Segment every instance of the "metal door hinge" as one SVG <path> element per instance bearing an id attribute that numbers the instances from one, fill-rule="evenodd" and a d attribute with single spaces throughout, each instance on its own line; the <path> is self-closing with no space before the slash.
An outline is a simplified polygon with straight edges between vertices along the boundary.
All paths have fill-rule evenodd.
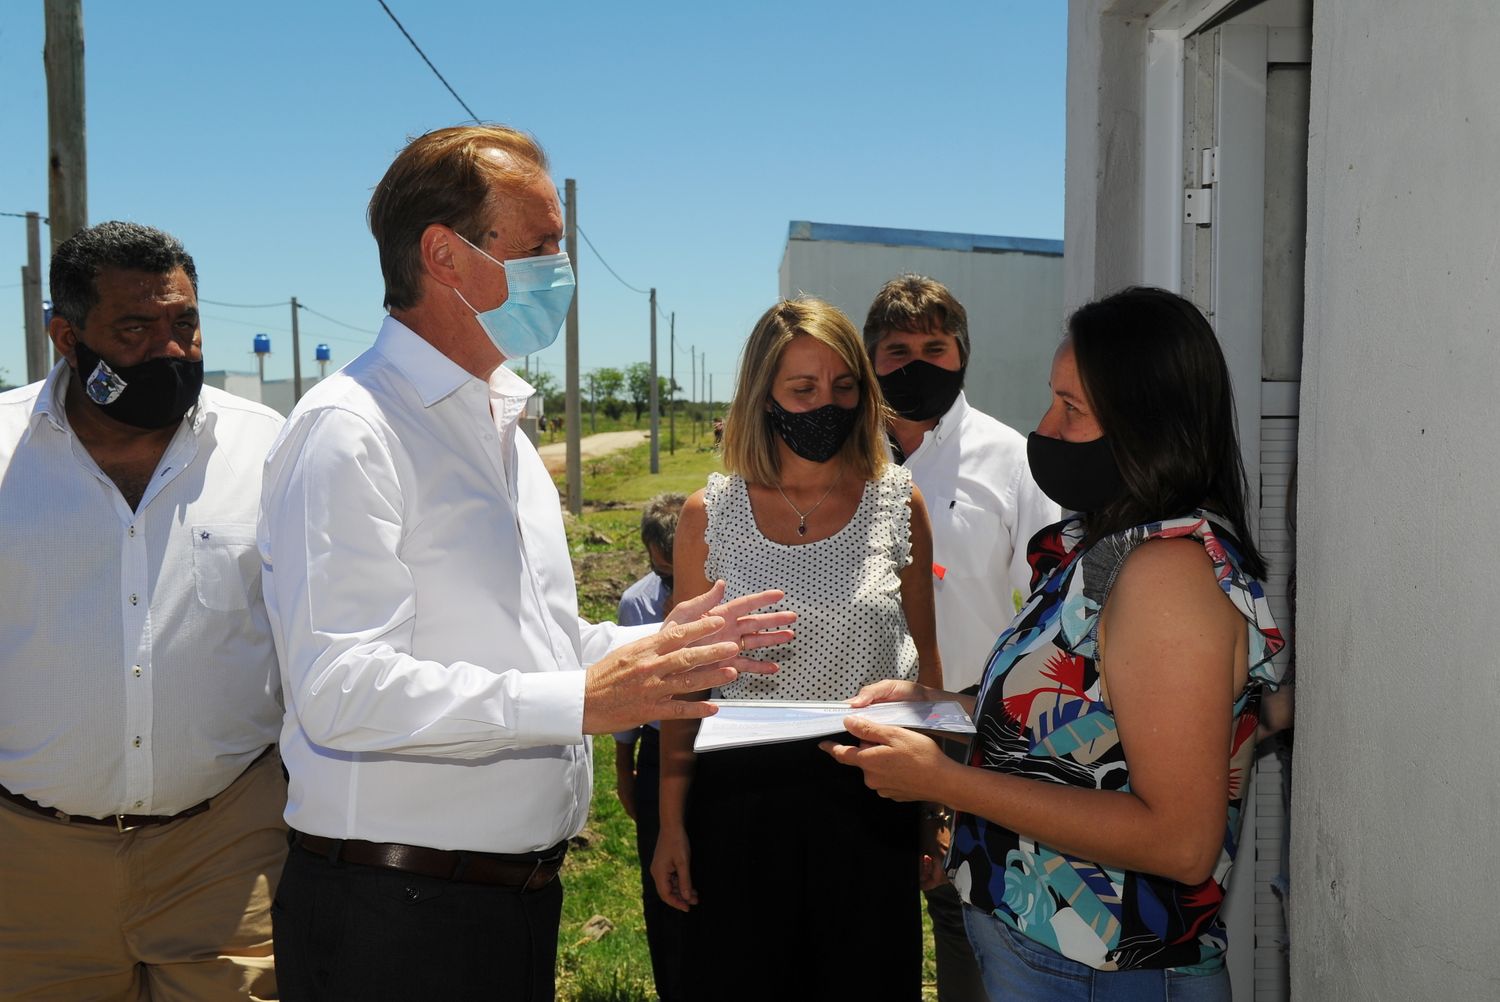
<path id="1" fill-rule="evenodd" d="M 1212 224 L 1212 189 L 1207 187 L 1185 189 L 1184 196 L 1184 223 L 1205 226 Z"/>

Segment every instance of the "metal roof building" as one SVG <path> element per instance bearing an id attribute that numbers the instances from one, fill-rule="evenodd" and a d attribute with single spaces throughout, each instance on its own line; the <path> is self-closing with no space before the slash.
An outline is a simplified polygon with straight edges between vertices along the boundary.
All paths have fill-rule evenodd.
<path id="1" fill-rule="evenodd" d="M 1047 383 L 1051 358 L 1062 332 L 1063 241 L 1056 240 L 792 221 L 780 269 L 779 292 L 784 298 L 804 294 L 824 299 L 846 312 L 861 329 L 870 303 L 884 282 L 903 273 L 919 273 L 944 283 L 967 309 L 972 353 L 966 379 L 966 394 L 975 406 L 1024 433 L 1033 429 L 1048 400 Z"/>

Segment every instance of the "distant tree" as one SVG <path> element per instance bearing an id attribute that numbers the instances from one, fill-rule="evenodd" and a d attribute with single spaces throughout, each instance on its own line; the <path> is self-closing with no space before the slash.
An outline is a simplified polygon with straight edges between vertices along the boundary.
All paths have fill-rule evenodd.
<path id="1" fill-rule="evenodd" d="M 594 395 L 599 405 L 611 419 L 617 420 L 623 412 L 624 405 L 619 396 L 626 383 L 626 377 L 619 369 L 611 367 L 601 367 L 591 372 L 594 388 Z"/>
<path id="2" fill-rule="evenodd" d="M 529 375 L 528 380 L 534 389 L 545 397 L 550 397 L 560 391 L 556 377 L 551 373 L 541 369 L 536 369 Z"/>
<path id="3" fill-rule="evenodd" d="M 637 362 L 630 365 L 626 371 L 628 386 L 629 398 L 634 409 L 635 423 L 639 425 L 642 413 L 649 403 L 651 380 L 650 365 L 644 362 Z"/>

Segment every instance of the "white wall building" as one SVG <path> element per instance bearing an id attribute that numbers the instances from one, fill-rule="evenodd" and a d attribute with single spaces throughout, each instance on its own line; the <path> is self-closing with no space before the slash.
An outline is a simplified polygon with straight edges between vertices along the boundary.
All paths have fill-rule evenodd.
<path id="1" fill-rule="evenodd" d="M 793 221 L 780 267 L 780 295 L 785 298 L 807 293 L 841 308 L 861 330 L 873 297 L 888 280 L 908 272 L 924 275 L 944 283 L 968 312 L 972 354 L 966 376 L 966 393 L 970 403 L 1023 433 L 1031 431 L 1048 403 L 1047 379 L 1052 355 L 1062 334 L 1063 242 L 1054 240 L 839 225 Z"/>
<path id="2" fill-rule="evenodd" d="M 1297 735 L 1291 820 L 1290 995 L 1309 1000 L 1500 998 L 1500 931 L 1489 892 L 1500 877 L 1500 784 L 1490 731 L 1500 703 L 1500 673 L 1489 630 L 1500 591 L 1488 559 L 1500 522 L 1495 454 L 1500 364 L 1496 165 L 1500 160 L 1500 78 L 1494 71 L 1500 7 L 1487 0 L 1370 3 L 1366 0 L 1070 0 L 1064 298 L 1069 308 L 1133 282 L 1171 287 L 1197 301 L 1215 324 L 1235 378 L 1241 433 L 1277 610 L 1298 648 Z M 1279 864 L 1282 818 L 1275 760 L 1261 760 L 1229 913 L 1236 999 L 1273 999 L 1287 994 L 1280 915 L 1267 880 Z M 1293 624 L 1285 603 L 1287 473 L 1297 463 L 1299 619 Z"/>

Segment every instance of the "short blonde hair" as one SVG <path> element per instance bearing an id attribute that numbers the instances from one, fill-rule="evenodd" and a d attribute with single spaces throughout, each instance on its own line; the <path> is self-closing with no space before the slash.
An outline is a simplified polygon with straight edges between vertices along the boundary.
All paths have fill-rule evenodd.
<path id="1" fill-rule="evenodd" d="M 725 469 L 755 484 L 775 485 L 780 483 L 778 436 L 767 411 L 774 379 L 787 346 L 798 336 L 810 337 L 837 353 L 858 380 L 859 400 L 853 429 L 836 458 L 847 470 L 864 480 L 877 479 L 887 464 L 887 449 L 884 440 L 887 410 L 870 360 L 851 321 L 841 310 L 811 296 L 778 302 L 763 314 L 746 342 L 740 360 L 735 392 L 725 419 L 722 458 Z"/>
<path id="2" fill-rule="evenodd" d="M 514 192 L 548 171 L 547 156 L 534 138 L 527 133 L 501 125 L 466 125 L 435 130 L 411 140 L 395 159 L 376 188 L 368 208 L 368 223 L 377 243 L 385 287 L 386 309 L 408 309 L 420 300 L 423 269 L 420 242 L 428 225 L 445 224 L 475 245 L 482 245 L 484 233 L 496 211 L 494 190 L 497 185 Z M 501 158 L 484 155 L 491 149 L 508 155 Z"/>

